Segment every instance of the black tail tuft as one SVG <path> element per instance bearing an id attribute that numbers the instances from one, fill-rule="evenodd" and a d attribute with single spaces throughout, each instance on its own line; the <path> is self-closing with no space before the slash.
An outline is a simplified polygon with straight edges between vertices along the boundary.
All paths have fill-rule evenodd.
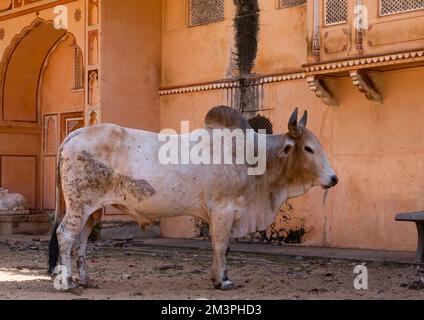
<path id="1" fill-rule="evenodd" d="M 56 268 L 59 258 L 59 244 L 57 234 L 57 230 L 59 226 L 59 224 L 55 224 L 54 228 L 52 232 L 51 239 L 49 245 L 49 258 L 48 275 L 53 276 L 54 272 L 55 267 Z"/>

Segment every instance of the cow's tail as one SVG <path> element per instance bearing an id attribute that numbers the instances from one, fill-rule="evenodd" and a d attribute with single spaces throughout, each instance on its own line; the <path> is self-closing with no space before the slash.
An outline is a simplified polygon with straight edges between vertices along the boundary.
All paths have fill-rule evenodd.
<path id="1" fill-rule="evenodd" d="M 55 199 L 56 197 L 55 206 L 55 210 L 54 225 L 53 229 L 51 233 L 51 238 L 49 244 L 49 253 L 48 270 L 48 274 L 53 277 L 54 271 L 58 263 L 59 259 L 60 251 L 58 239 L 57 234 L 57 230 L 59 226 L 59 222 L 58 220 L 60 208 L 61 198 L 61 184 L 60 165 L 62 146 L 58 153 L 57 159 L 56 178 Z"/>
<path id="2" fill-rule="evenodd" d="M 59 248 L 59 244 L 57 234 L 57 230 L 59 226 L 59 224 L 55 224 L 51 237 L 51 239 L 49 245 L 49 252 L 48 271 L 48 275 L 53 276 L 54 272 L 59 260 L 60 251 Z"/>
<path id="3" fill-rule="evenodd" d="M 49 244 L 49 253 L 48 270 L 48 274 L 52 276 L 54 275 L 54 271 L 59 261 L 60 249 L 57 234 L 57 230 L 59 227 L 59 217 L 61 201 L 61 161 L 62 157 L 61 157 L 64 146 L 71 140 L 82 132 L 82 128 L 70 134 L 63 142 L 59 149 L 57 158 L 56 177 L 56 182 L 55 195 L 56 199 L 55 204 L 55 212 L 54 225 L 53 229 L 51 233 L 51 238 Z"/>

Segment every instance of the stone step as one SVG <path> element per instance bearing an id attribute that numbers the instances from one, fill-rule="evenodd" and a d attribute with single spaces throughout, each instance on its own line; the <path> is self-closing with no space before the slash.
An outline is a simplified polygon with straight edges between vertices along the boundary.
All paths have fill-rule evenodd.
<path id="1" fill-rule="evenodd" d="M 9 235 L 23 234 L 34 235 L 41 235 L 46 234 L 50 232 L 52 228 L 52 224 L 50 216 L 46 213 L 31 213 L 28 211 L 14 211 L 10 212 L 4 211 L 0 211 L 0 236 Z"/>

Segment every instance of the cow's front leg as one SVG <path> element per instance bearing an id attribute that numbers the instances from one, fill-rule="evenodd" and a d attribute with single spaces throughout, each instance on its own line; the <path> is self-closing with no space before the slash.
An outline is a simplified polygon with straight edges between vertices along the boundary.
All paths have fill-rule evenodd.
<path id="1" fill-rule="evenodd" d="M 228 290 L 235 288 L 233 284 L 229 279 L 227 273 L 227 256 L 229 252 L 229 248 L 231 237 L 231 233 L 234 220 L 234 214 L 225 214 L 219 213 L 211 216 L 211 229 L 213 253 L 212 279 L 215 289 Z"/>

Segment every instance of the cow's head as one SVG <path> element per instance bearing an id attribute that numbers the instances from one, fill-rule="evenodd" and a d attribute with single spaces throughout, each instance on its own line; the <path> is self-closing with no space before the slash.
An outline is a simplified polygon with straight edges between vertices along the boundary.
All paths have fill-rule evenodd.
<path id="1" fill-rule="evenodd" d="M 279 153 L 279 157 L 284 159 L 289 167 L 288 169 L 289 179 L 295 183 L 306 186 L 320 186 L 325 189 L 330 189 L 338 184 L 338 178 L 331 166 L 325 151 L 317 138 L 312 132 L 307 129 L 308 113 L 304 114 L 300 121 L 298 121 L 298 109 L 296 109 L 289 120 L 289 132 L 284 146 Z"/>

